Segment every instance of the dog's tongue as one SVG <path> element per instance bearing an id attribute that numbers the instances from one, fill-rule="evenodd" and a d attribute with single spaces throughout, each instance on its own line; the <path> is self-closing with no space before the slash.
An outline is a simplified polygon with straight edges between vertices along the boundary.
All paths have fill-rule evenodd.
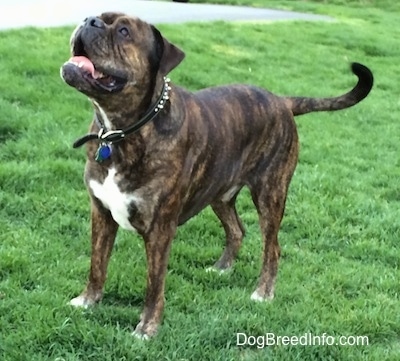
<path id="1" fill-rule="evenodd" d="M 83 56 L 74 56 L 68 61 L 77 64 L 77 66 L 83 69 L 91 74 L 93 78 L 97 78 L 97 72 L 94 67 L 94 65 L 87 57 Z"/>

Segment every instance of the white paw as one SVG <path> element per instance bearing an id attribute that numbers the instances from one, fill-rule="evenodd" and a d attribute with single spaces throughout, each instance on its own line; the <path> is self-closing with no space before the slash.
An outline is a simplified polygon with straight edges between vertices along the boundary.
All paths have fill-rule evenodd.
<path id="1" fill-rule="evenodd" d="M 71 306 L 78 307 L 88 308 L 94 302 L 91 302 L 86 298 L 83 296 L 79 296 L 77 297 L 72 299 L 69 303 Z"/>
<path id="2" fill-rule="evenodd" d="M 140 340 L 146 341 L 150 339 L 150 337 L 146 334 L 144 334 L 140 332 L 138 332 L 135 330 L 132 334 L 134 337 Z"/>
<path id="3" fill-rule="evenodd" d="M 260 295 L 258 291 L 257 290 L 253 292 L 251 296 L 251 300 L 258 302 L 270 301 L 271 300 L 274 298 L 274 295 L 268 295 L 264 297 Z"/>
<path id="4" fill-rule="evenodd" d="M 229 269 L 220 269 L 213 267 L 208 267 L 207 269 L 206 267 L 206 272 L 209 273 L 214 272 L 212 273 L 216 273 L 220 275 L 221 275 L 225 274 L 231 270 Z"/>

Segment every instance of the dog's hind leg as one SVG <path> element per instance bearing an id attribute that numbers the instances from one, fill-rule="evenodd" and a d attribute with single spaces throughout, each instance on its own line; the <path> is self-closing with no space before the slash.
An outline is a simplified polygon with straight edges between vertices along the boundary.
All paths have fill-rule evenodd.
<path id="1" fill-rule="evenodd" d="M 235 208 L 236 195 L 227 202 L 222 201 L 218 201 L 211 204 L 213 210 L 221 222 L 225 231 L 226 237 L 226 241 L 225 248 L 219 260 L 214 264 L 213 268 L 218 271 L 224 271 L 230 268 L 233 264 L 234 260 L 238 253 L 245 233 L 244 228 Z"/>
<path id="2" fill-rule="evenodd" d="M 263 256 L 262 267 L 259 280 L 258 287 L 253 293 L 251 297 L 254 300 L 260 301 L 274 298 L 274 288 L 278 267 L 278 263 L 280 256 L 280 247 L 278 241 L 278 233 L 283 213 L 284 205 L 284 194 L 271 189 L 267 190 L 264 187 L 260 192 L 252 191 L 253 200 L 257 208 L 259 216 L 259 220 L 263 241 Z"/>
<path id="3" fill-rule="evenodd" d="M 297 142 L 293 142 L 287 151 L 283 151 L 277 154 L 274 158 L 269 160 L 268 166 L 262 171 L 262 162 L 256 177 L 249 184 L 250 189 L 253 201 L 257 209 L 259 217 L 259 222 L 263 240 L 263 245 L 262 266 L 258 286 L 256 290 L 252 293 L 251 299 L 258 301 L 269 300 L 273 299 L 274 295 L 275 282 L 278 269 L 278 263 L 280 256 L 280 247 L 278 241 L 278 234 L 284 211 L 288 188 L 292 176 L 297 162 Z"/>

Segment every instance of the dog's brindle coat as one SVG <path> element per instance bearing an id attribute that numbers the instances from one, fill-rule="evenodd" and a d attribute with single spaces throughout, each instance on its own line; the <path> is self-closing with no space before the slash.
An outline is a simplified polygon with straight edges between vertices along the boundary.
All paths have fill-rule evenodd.
<path id="1" fill-rule="evenodd" d="M 85 181 L 91 196 L 92 248 L 91 265 L 88 284 L 82 294 L 70 302 L 74 305 L 87 306 L 101 300 L 107 266 L 119 225 L 138 232 L 144 239 L 148 269 L 145 305 L 135 332 L 138 337 L 146 338 L 155 334 L 161 318 L 164 305 L 164 286 L 170 249 L 177 227 L 210 204 L 226 231 L 226 248 L 214 267 L 220 271 L 231 267 L 240 247 L 244 234 L 244 229 L 235 208 L 236 197 L 243 186 L 249 187 L 253 201 L 258 211 L 264 246 L 262 267 L 257 288 L 252 295 L 253 300 L 272 299 L 280 252 L 277 236 L 283 214 L 288 187 L 298 159 L 298 139 L 294 116 L 316 111 L 340 110 L 354 105 L 366 97 L 372 87 L 373 77 L 369 69 L 354 62 L 352 69 L 359 79 L 357 84 L 349 93 L 333 98 L 281 97 L 254 86 L 238 85 L 209 88 L 193 93 L 171 84 L 170 98 L 156 117 L 134 133 L 111 145 L 112 156 L 102 162 L 95 161 L 95 154 L 99 146 L 98 141 L 88 141 Z M 184 53 L 164 38 L 157 29 L 143 21 L 118 13 L 105 13 L 100 16 L 87 19 L 76 29 L 71 38 L 72 58 L 61 68 L 61 75 L 66 82 L 88 96 L 94 105 L 96 115 L 90 129 L 97 133 L 101 125 L 105 131 L 125 128 L 137 122 L 158 99 L 164 84 L 164 77 L 184 59 Z"/>

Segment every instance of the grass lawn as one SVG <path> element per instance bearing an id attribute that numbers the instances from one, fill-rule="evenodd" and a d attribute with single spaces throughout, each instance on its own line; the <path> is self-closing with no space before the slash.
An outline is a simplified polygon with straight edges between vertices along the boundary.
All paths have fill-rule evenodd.
<path id="1" fill-rule="evenodd" d="M 239 82 L 259 85 L 279 94 L 321 96 L 339 95 L 353 86 L 356 80 L 348 68 L 352 60 L 371 66 L 376 80 L 371 96 L 354 108 L 334 113 L 310 114 L 297 119 L 301 144 L 300 160 L 292 182 L 280 235 L 282 252 L 275 299 L 272 303 L 254 303 L 249 299 L 259 275 L 261 245 L 257 216 L 247 192 L 241 194 L 238 207 L 247 230 L 247 235 L 233 271 L 221 276 L 205 271 L 221 254 L 224 233 L 212 212 L 207 209 L 180 229 L 173 245 L 167 282 L 165 317 L 157 337 L 149 342 L 138 341 L 130 335 L 139 318 L 143 301 L 146 272 L 144 248 L 141 238 L 121 230 L 110 264 L 103 303 L 88 310 L 73 309 L 66 303 L 80 292 L 85 283 L 89 266 L 89 200 L 83 184 L 84 150 L 72 150 L 71 143 L 86 132 L 93 111 L 85 97 L 63 83 L 58 75 L 60 65 L 69 58 L 69 38 L 72 28 L 12 30 L 0 33 L 0 358 L 4 361 L 229 360 L 355 360 L 400 360 L 400 334 L 399 231 L 400 227 L 399 94 L 400 28 L 398 24 L 399 4 L 393 1 L 270 1 L 262 2 L 242 0 L 243 4 L 262 5 L 328 14 L 336 19 L 331 22 L 281 22 L 189 24 L 159 26 L 165 36 L 185 50 L 187 59 L 170 75 L 174 82 L 194 90 L 210 85 Z M 236 346 L 236 333 L 258 336 L 272 333 L 278 336 L 326 335 L 335 336 L 368 336 L 369 345 L 341 346 Z"/>

